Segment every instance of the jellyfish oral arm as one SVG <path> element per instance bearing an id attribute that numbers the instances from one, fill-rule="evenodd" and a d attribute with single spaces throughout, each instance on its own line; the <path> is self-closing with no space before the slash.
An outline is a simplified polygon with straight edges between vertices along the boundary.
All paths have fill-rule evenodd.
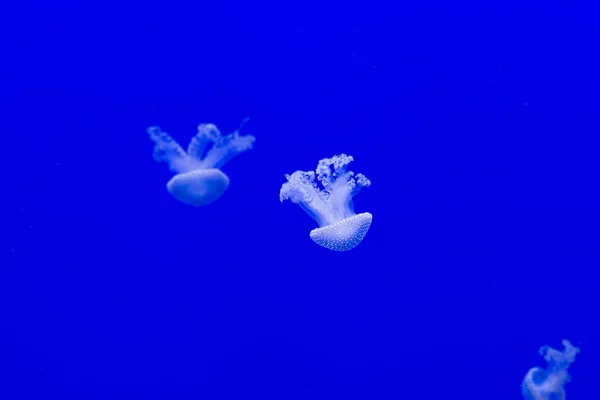
<path id="1" fill-rule="evenodd" d="M 210 144 L 216 143 L 221 136 L 221 134 L 217 127 L 213 124 L 200 124 L 197 129 L 198 131 L 196 135 L 192 138 L 188 146 L 187 152 L 188 156 L 192 157 L 198 160 L 202 160 L 204 158 L 206 150 Z"/>
<path id="2" fill-rule="evenodd" d="M 197 160 L 189 156 L 181 147 L 168 133 L 164 132 L 157 126 L 147 128 L 147 132 L 150 138 L 155 144 L 153 157 L 158 162 L 166 162 L 171 170 L 177 173 L 185 173 L 191 171 L 200 167 L 200 162 Z"/>
<path id="3" fill-rule="evenodd" d="M 246 135 L 240 136 L 239 131 L 236 131 L 229 135 L 223 136 L 214 124 L 199 124 L 198 131 L 189 144 L 187 154 L 191 157 L 201 162 L 201 168 L 206 169 L 215 168 L 219 169 L 236 156 L 252 148 L 255 138 L 253 135 Z M 211 143 L 213 147 L 206 151 Z"/>
<path id="4" fill-rule="evenodd" d="M 320 225 L 327 224 L 327 206 L 322 198 L 322 194 L 316 186 L 314 182 L 314 172 L 297 171 L 289 175 L 285 175 L 287 182 L 282 185 L 280 192 L 280 201 L 289 200 L 298 205 Z"/>
<path id="5" fill-rule="evenodd" d="M 307 201 L 298 201 L 297 204 L 310 216 L 321 226 L 325 226 L 329 225 L 334 222 L 329 220 L 328 219 L 327 205 L 320 199 L 318 198 Z"/>
<path id="6" fill-rule="evenodd" d="M 198 133 L 191 139 L 186 153 L 181 147 L 168 133 L 164 132 L 157 126 L 149 127 L 147 131 L 151 140 L 155 143 L 154 154 L 154 159 L 159 162 L 166 162 L 171 170 L 177 173 L 184 173 L 200 169 L 220 168 L 236 156 L 252 148 L 255 138 L 251 135 L 240 136 L 239 131 L 223 137 L 215 124 L 199 124 Z"/>
<path id="7" fill-rule="evenodd" d="M 232 159 L 244 152 L 251 149 L 255 140 L 254 136 L 250 135 L 239 136 L 237 132 L 220 138 L 208 152 L 202 162 L 203 168 L 221 168 Z"/>
<path id="8" fill-rule="evenodd" d="M 331 225 L 355 215 L 352 197 L 358 193 L 362 188 L 370 186 L 371 182 L 362 174 L 355 175 L 350 171 L 346 171 L 346 166 L 354 159 L 350 156 L 342 154 L 331 158 L 322 159 L 317 166 L 316 173 L 311 171 L 297 171 L 290 175 L 286 175 L 287 182 L 282 185 L 280 196 L 281 201 L 288 199 L 299 205 L 312 217 L 317 221 L 320 227 Z M 323 187 L 321 191 L 315 181 L 315 175 Z"/>

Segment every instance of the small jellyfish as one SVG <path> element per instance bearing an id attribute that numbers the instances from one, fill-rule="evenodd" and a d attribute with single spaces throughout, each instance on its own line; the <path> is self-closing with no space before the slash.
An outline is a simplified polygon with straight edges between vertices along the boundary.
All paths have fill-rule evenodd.
<path id="1" fill-rule="evenodd" d="M 570 377 L 567 371 L 569 365 L 575 361 L 575 356 L 579 352 L 579 348 L 575 347 L 567 340 L 563 340 L 562 343 L 565 348 L 562 352 L 544 345 L 539 351 L 540 353 L 548 363 L 547 368 L 535 367 L 529 370 L 525 377 L 521 386 L 523 395 L 526 400 L 565 400 L 565 395 L 564 384 L 570 381 Z"/>
<path id="2" fill-rule="evenodd" d="M 297 171 L 290 175 L 285 175 L 287 182 L 282 185 L 280 192 L 280 202 L 288 199 L 297 204 L 318 222 L 319 227 L 310 232 L 311 239 L 318 244 L 331 250 L 340 251 L 350 250 L 357 246 L 364 238 L 372 222 L 372 215 L 367 212 L 355 215 L 352 198 L 364 187 L 370 186 L 371 182 L 364 175 L 359 173 L 355 177 L 353 172 L 345 170 L 347 166 L 354 158 L 345 154 L 320 160 L 316 170 L 316 175 L 324 189 L 320 189 L 315 181 L 315 171 Z"/>
<path id="3" fill-rule="evenodd" d="M 219 169 L 236 156 L 251 148 L 256 139 L 251 135 L 240 136 L 239 129 L 229 135 L 223 136 L 214 124 L 199 124 L 198 132 L 191 140 L 186 153 L 181 147 L 170 135 L 156 126 L 148 127 L 147 132 L 154 143 L 154 159 L 158 162 L 167 162 L 170 169 L 177 173 L 167 184 L 167 189 L 175 198 L 184 203 L 195 206 L 203 206 L 213 202 L 219 198 L 229 186 L 229 177 Z M 240 128 L 246 122 L 247 118 L 241 123 Z"/>

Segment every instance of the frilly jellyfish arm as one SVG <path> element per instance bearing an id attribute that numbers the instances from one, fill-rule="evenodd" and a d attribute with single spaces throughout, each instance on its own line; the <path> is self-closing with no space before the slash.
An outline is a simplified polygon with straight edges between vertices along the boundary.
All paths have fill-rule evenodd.
<path id="1" fill-rule="evenodd" d="M 222 136 L 217 128 L 212 124 L 202 124 L 198 126 L 198 133 L 192 140 L 188 148 L 188 154 L 198 160 L 202 160 L 202 168 L 206 169 L 211 168 L 215 168 L 219 169 L 236 156 L 252 148 L 255 138 L 253 135 L 246 135 L 240 136 L 238 129 L 230 135 Z M 204 156 L 204 153 L 211 142 L 213 145 Z"/>
<path id="2" fill-rule="evenodd" d="M 150 138 L 155 144 L 153 156 L 157 162 L 166 162 L 171 170 L 177 173 L 184 173 L 198 168 L 200 164 L 197 160 L 190 158 L 177 142 L 167 133 L 162 131 L 158 126 L 152 126 L 147 129 L 147 132 Z"/>
<path id="3" fill-rule="evenodd" d="M 254 136 L 248 135 L 240 136 L 236 131 L 234 133 L 223 137 L 217 142 L 215 144 L 208 152 L 202 163 L 203 168 L 220 168 L 232 159 L 244 152 L 251 149 L 255 140 Z"/>
<path id="4" fill-rule="evenodd" d="M 297 171 L 290 175 L 286 175 L 287 182 L 280 189 L 280 201 L 288 199 L 299 205 L 318 222 L 321 227 L 333 224 L 351 216 L 355 215 L 352 199 L 362 188 L 370 186 L 371 182 L 362 174 L 358 174 L 354 178 L 354 172 L 346 170 L 347 165 L 353 161 L 353 157 L 341 153 L 341 155 L 323 159 L 319 161 L 316 171 L 317 178 L 323 187 L 321 191 L 314 180 L 315 176 L 314 172 Z"/>
<path id="5" fill-rule="evenodd" d="M 361 191 L 363 187 L 368 187 L 371 185 L 371 181 L 362 174 L 360 173 L 356 175 L 355 179 L 355 183 L 351 190 L 350 195 L 352 197 L 353 197 Z"/>
<path id="6" fill-rule="evenodd" d="M 319 161 L 316 171 L 318 179 L 323 186 L 326 198 L 329 205 L 329 219 L 334 223 L 344 219 L 355 215 L 352 197 L 359 193 L 362 188 L 370 186 L 371 182 L 362 174 L 357 174 L 355 178 L 353 171 L 347 171 L 348 164 L 354 160 L 353 157 L 345 154 L 341 154 L 330 158 L 326 158 Z"/>
<path id="7" fill-rule="evenodd" d="M 198 132 L 191 140 L 188 146 L 187 153 L 190 157 L 194 157 L 198 160 L 203 160 L 206 150 L 209 145 L 217 142 L 221 136 L 221 134 L 216 125 L 212 124 L 200 124 L 198 127 Z"/>
<path id="8" fill-rule="evenodd" d="M 341 154 L 341 155 L 320 160 L 316 170 L 318 178 L 324 188 L 329 194 L 332 211 L 338 219 L 343 219 L 355 215 L 352 197 L 359 193 L 362 188 L 370 186 L 371 182 L 362 174 L 357 174 L 355 179 L 353 171 L 346 171 L 347 165 L 354 160 L 352 156 Z"/>
<path id="9" fill-rule="evenodd" d="M 565 394 L 564 385 L 571 379 L 567 371 L 571 363 L 575 362 L 575 356 L 580 350 L 571 344 L 568 340 L 563 340 L 562 343 L 565 348 L 562 352 L 544 345 L 540 350 L 540 353 L 548 363 L 547 368 L 535 367 L 529 370 L 524 379 L 522 385 L 522 391 L 523 397 L 527 400 L 565 400 Z"/>
<path id="10" fill-rule="evenodd" d="M 328 225 L 328 209 L 327 205 L 324 201 L 324 195 L 319 189 L 314 181 L 315 173 L 311 171 L 297 171 L 290 175 L 285 175 L 287 182 L 282 185 L 280 192 L 280 202 L 288 199 L 297 204 L 311 216 L 321 226 Z"/>

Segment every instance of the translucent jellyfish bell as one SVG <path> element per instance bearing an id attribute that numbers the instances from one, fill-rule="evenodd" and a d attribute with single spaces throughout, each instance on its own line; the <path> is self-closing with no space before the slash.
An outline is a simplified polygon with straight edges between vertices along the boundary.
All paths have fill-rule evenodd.
<path id="1" fill-rule="evenodd" d="M 571 379 L 567 371 L 570 364 L 574 362 L 579 349 L 571 344 L 568 340 L 563 340 L 562 343 L 565 348 L 562 352 L 549 347 L 550 346 L 544 346 L 540 349 L 540 353 L 548 363 L 547 368 L 535 367 L 529 370 L 525 377 L 521 386 L 523 397 L 527 400 L 565 400 L 565 394 L 564 385 Z"/>
<path id="2" fill-rule="evenodd" d="M 181 147 L 168 133 L 164 132 L 157 126 L 149 127 L 147 132 L 154 143 L 154 159 L 158 162 L 167 162 L 171 170 L 177 173 L 167 184 L 167 189 L 175 198 L 184 203 L 195 206 L 203 206 L 211 203 L 218 199 L 229 186 L 229 178 L 219 169 L 236 156 L 252 148 L 255 138 L 250 135 L 239 136 L 239 129 L 229 135 L 223 136 L 214 124 L 199 124 L 198 133 L 191 140 L 186 153 Z"/>
<path id="3" fill-rule="evenodd" d="M 371 182 L 362 174 L 354 175 L 353 171 L 346 171 L 346 167 L 354 159 L 350 156 L 343 154 L 320 160 L 316 170 L 316 176 L 322 186 L 321 190 L 315 181 L 315 171 L 297 171 L 290 175 L 285 175 L 287 182 L 282 185 L 280 192 L 280 202 L 288 199 L 297 204 L 318 222 L 319 227 L 310 232 L 311 239 L 319 245 L 334 251 L 345 251 L 353 249 L 363 240 L 369 229 L 372 221 L 372 215 L 367 212 L 355 215 L 352 198 L 364 187 L 370 186 Z"/>

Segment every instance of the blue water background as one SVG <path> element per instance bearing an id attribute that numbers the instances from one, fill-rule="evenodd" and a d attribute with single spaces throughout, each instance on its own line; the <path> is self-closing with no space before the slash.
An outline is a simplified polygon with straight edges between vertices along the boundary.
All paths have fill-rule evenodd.
<path id="1" fill-rule="evenodd" d="M 26 4 L 10 6 L 2 29 L 3 63 L 0 118 L 2 157 L 0 272 L 2 393 L 5 399 L 93 398 L 372 399 L 521 399 L 520 383 L 528 369 L 544 362 L 537 352 L 542 344 L 559 348 L 564 337 L 581 349 L 567 385 L 568 400 L 597 398 L 600 329 L 598 320 L 600 91 L 596 20 L 584 6 L 522 3 L 388 5 L 364 2 L 360 4 L 213 5 L 137 4 Z M 335 253 L 317 246 L 307 235 L 317 225 L 296 205 L 278 200 L 285 173 L 316 168 L 317 160 L 344 152 L 356 158 L 350 169 L 364 173 L 373 183 L 355 198 L 355 211 L 373 213 L 373 224 L 365 240 L 351 252 Z M 219 201 L 202 209 L 176 202 L 164 188 L 171 175 L 165 165 L 154 162 L 145 127 L 158 124 L 185 146 L 200 122 L 214 122 L 226 134 L 248 116 L 244 131 L 256 136 L 255 148 L 224 166 L 232 185 Z"/>

